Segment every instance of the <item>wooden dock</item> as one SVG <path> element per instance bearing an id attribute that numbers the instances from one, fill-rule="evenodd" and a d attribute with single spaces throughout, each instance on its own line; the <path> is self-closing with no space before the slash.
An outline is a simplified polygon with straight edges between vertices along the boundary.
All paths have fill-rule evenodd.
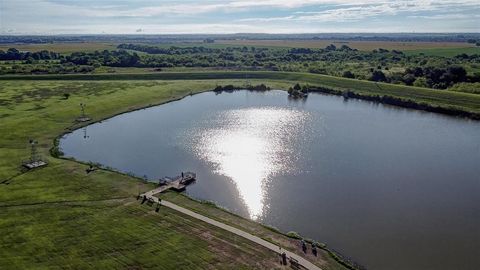
<path id="1" fill-rule="evenodd" d="M 256 243 L 280 255 L 285 256 L 285 260 L 289 258 L 290 265 L 294 269 L 323 270 L 309 261 L 293 252 L 283 249 L 279 246 L 254 235 L 208 217 L 202 215 L 177 205 L 154 196 L 154 195 L 165 191 L 169 189 L 183 190 L 188 185 L 192 183 L 196 180 L 196 173 L 187 172 L 174 178 L 165 177 L 159 180 L 159 187 L 155 189 L 139 195 L 137 199 L 143 198 L 142 204 L 145 203 L 149 206 L 153 206 L 156 204 L 155 212 L 159 212 L 160 206 L 164 206 L 189 216 L 196 219 L 217 227 Z"/>
<path id="2" fill-rule="evenodd" d="M 177 191 L 181 191 L 185 190 L 186 186 L 187 186 L 192 183 L 196 180 L 196 174 L 192 172 L 187 172 L 183 173 L 182 171 L 182 174 L 178 176 L 172 178 L 170 177 L 165 177 L 159 180 L 159 187 L 153 190 L 147 192 L 141 195 L 145 195 L 146 197 L 150 197 L 156 194 L 164 192 L 167 190 L 172 189 Z"/>

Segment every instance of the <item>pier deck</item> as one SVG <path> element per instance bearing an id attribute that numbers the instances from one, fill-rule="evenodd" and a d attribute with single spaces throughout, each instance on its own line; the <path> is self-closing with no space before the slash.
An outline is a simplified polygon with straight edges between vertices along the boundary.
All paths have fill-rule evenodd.
<path id="1" fill-rule="evenodd" d="M 286 256 L 291 262 L 295 262 L 291 265 L 297 265 L 296 269 L 319 270 L 323 270 L 300 255 L 285 249 L 280 246 L 267 241 L 259 237 L 234 227 L 197 213 L 177 205 L 168 201 L 160 199 L 152 195 L 165 191 L 171 187 L 163 186 L 158 188 L 140 195 L 140 196 L 145 198 L 153 204 L 161 205 L 177 211 L 201 221 L 222 229 L 258 244 L 270 250 L 279 255 Z M 229 238 L 224 240 L 229 241 Z"/>
<path id="2" fill-rule="evenodd" d="M 165 177 L 160 180 L 161 184 L 162 182 L 165 183 L 161 185 L 157 188 L 142 194 L 148 197 L 150 197 L 156 194 L 158 194 L 170 189 L 177 190 L 175 191 L 180 191 L 185 190 L 186 186 L 190 184 L 196 180 L 196 174 L 191 172 L 186 172 L 181 175 L 174 178 Z"/>

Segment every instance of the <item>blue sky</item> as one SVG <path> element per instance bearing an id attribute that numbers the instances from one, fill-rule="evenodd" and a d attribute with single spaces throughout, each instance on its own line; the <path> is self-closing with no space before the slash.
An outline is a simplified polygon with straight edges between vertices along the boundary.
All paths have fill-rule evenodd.
<path id="1" fill-rule="evenodd" d="M 367 0 L 357 1 L 335 0 L 212 0 L 196 1 L 186 0 L 180 1 L 166 0 L 0 0 L 0 34 L 132 34 L 136 33 L 153 34 L 194 33 L 293 33 L 356 32 L 480 32 L 480 0 L 421 0 L 417 1 L 405 0 Z"/>

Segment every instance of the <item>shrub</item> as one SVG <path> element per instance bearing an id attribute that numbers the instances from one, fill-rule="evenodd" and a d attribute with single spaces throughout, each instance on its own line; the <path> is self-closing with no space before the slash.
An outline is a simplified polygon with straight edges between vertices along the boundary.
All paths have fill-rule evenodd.
<path id="1" fill-rule="evenodd" d="M 371 76 L 370 79 L 372 81 L 380 82 L 384 82 L 387 81 L 385 74 L 383 72 L 379 70 L 374 70 L 376 71 L 373 71 Z"/>
<path id="2" fill-rule="evenodd" d="M 424 77 L 420 77 L 418 78 L 414 81 L 413 85 L 417 87 L 428 87 L 428 85 L 426 79 Z"/>
<path id="3" fill-rule="evenodd" d="M 297 232 L 293 231 L 289 231 L 286 235 L 291 238 L 298 239 L 302 239 L 302 238 Z"/>
<path id="4" fill-rule="evenodd" d="M 478 83 L 458 83 L 447 89 L 450 91 L 454 91 L 463 92 L 467 93 L 480 94 L 480 83 L 476 82 Z"/>
<path id="5" fill-rule="evenodd" d="M 347 70 L 348 71 L 344 71 L 342 75 L 342 77 L 349 78 L 355 78 L 355 76 L 352 72 Z"/>

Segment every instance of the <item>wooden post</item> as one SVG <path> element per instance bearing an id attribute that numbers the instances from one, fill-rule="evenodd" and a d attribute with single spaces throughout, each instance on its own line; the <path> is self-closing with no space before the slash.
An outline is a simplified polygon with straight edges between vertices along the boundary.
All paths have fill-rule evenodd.
<path id="1" fill-rule="evenodd" d="M 155 212 L 159 212 L 160 204 L 160 199 L 157 203 L 157 205 L 155 211 Z"/>
<path id="2" fill-rule="evenodd" d="M 284 251 L 281 255 L 282 259 L 282 265 L 287 265 L 287 257 L 285 252 Z"/>

